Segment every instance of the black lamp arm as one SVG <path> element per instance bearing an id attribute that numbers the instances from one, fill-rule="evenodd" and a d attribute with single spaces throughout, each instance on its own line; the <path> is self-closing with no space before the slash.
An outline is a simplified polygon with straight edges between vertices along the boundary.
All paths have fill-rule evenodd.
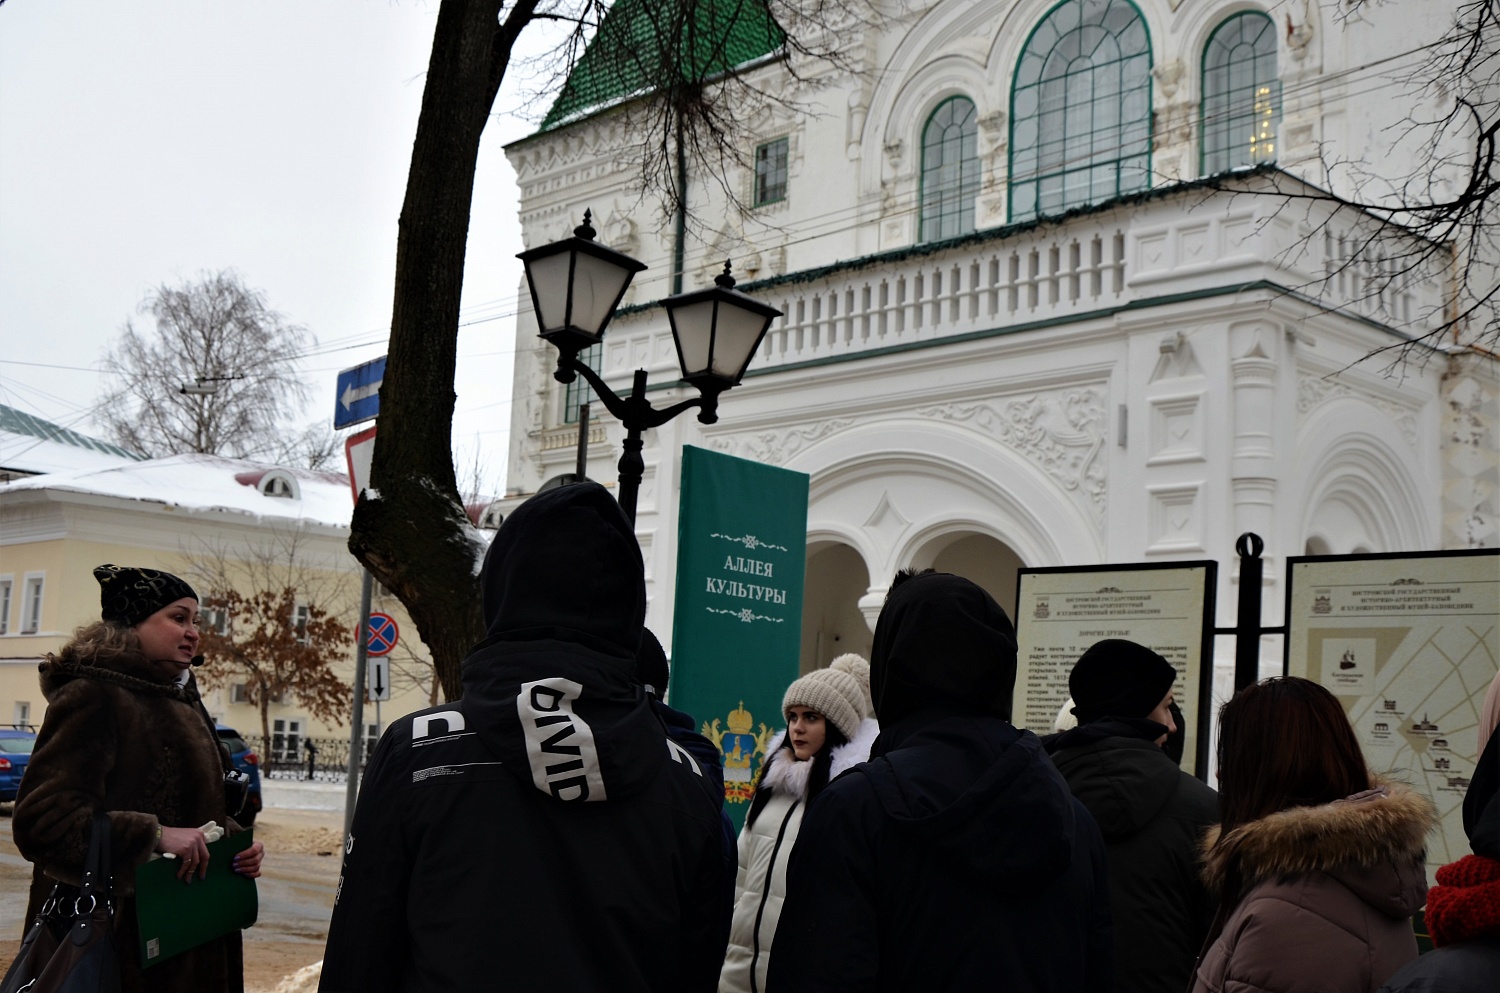
<path id="1" fill-rule="evenodd" d="M 569 358 L 568 365 L 585 378 L 609 412 L 613 415 L 629 430 L 638 431 L 658 427 L 685 411 L 697 407 L 705 408 L 705 414 L 716 408 L 717 394 L 710 398 L 702 395 L 685 400 L 664 409 L 653 408 L 644 396 L 644 370 L 638 370 L 636 387 L 629 398 L 619 397 L 591 367 L 575 358 Z"/>

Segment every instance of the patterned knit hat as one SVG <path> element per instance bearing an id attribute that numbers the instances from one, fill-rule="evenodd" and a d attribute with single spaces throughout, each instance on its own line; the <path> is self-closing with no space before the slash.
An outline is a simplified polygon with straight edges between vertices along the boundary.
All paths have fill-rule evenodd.
<path id="1" fill-rule="evenodd" d="M 852 740 L 860 722 L 872 712 L 869 687 L 870 671 L 868 662 L 858 654 L 839 655 L 827 669 L 819 669 L 796 680 L 788 688 L 782 701 L 782 713 L 786 714 L 791 706 L 801 706 L 816 711 L 836 726 L 846 739 Z"/>
<path id="2" fill-rule="evenodd" d="M 156 569 L 127 567 L 106 564 L 95 568 L 92 573 L 101 586 L 101 619 L 132 628 L 159 610 L 185 597 L 197 600 L 198 596 L 191 586 L 177 576 Z"/>

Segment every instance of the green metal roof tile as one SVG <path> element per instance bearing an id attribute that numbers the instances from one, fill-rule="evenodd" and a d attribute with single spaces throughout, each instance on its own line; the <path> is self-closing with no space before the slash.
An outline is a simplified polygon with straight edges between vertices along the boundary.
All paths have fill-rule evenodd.
<path id="1" fill-rule="evenodd" d="M 46 439 L 79 448 L 87 449 L 136 460 L 144 460 L 145 456 L 117 445 L 84 435 L 46 420 L 5 405 L 0 405 L 0 431 Z"/>
<path id="2" fill-rule="evenodd" d="M 763 0 L 678 0 L 689 5 L 688 16 L 679 23 L 674 19 L 684 8 L 677 3 L 659 0 L 618 0 L 608 11 L 596 35 L 574 67 L 539 130 L 546 131 L 629 97 L 677 82 L 688 82 L 710 78 L 781 50 L 785 34 L 775 22 Z"/>

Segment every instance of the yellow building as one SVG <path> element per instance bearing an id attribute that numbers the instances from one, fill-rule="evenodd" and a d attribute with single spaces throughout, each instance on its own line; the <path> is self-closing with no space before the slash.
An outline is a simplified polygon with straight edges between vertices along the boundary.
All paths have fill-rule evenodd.
<path id="1" fill-rule="evenodd" d="M 0 723 L 40 725 L 47 706 L 38 688 L 37 665 L 44 654 L 59 649 L 77 627 L 99 617 L 99 590 L 91 570 L 102 562 L 158 568 L 183 576 L 205 599 L 212 588 L 233 588 L 247 595 L 256 589 L 296 587 L 298 617 L 312 604 L 357 630 L 362 571 L 346 547 L 353 499 L 345 475 L 286 468 L 205 455 L 183 455 L 146 461 L 115 460 L 92 467 L 36 475 L 0 485 Z M 223 677 L 203 694 L 209 712 L 250 739 L 266 760 L 305 764 L 304 743 L 311 737 L 325 750 L 349 739 L 355 655 L 353 641 L 336 674 L 352 688 L 339 722 L 320 719 L 293 695 L 269 706 L 267 728 L 273 740 L 263 743 L 259 708 L 247 703 L 244 683 Z M 436 691 L 429 654 L 399 603 L 376 586 L 372 609 L 392 615 L 400 628 L 400 642 L 390 657 L 391 699 L 380 707 L 383 722 L 431 704 Z M 365 705 L 365 735 L 378 735 L 376 707 Z M 198 679 L 210 685 L 215 661 L 210 656 Z M 227 622 L 206 610 L 204 626 Z"/>

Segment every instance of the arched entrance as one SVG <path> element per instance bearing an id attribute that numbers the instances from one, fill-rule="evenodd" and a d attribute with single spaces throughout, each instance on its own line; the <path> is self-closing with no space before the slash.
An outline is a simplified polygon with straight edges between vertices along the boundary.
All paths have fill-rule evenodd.
<path id="1" fill-rule="evenodd" d="M 918 568 L 930 566 L 940 572 L 950 573 L 969 579 L 987 591 L 1011 617 L 1014 613 L 1017 591 L 1017 571 L 1025 565 L 1016 552 L 1003 542 L 989 535 L 970 532 L 959 532 L 942 536 L 922 548 L 912 563 Z"/>
<path id="2" fill-rule="evenodd" d="M 869 572 L 860 553 L 848 545 L 830 541 L 809 544 L 805 577 L 800 672 L 805 673 L 826 665 L 841 653 L 853 652 L 869 659 L 873 635 L 857 603 L 870 587 Z"/>

